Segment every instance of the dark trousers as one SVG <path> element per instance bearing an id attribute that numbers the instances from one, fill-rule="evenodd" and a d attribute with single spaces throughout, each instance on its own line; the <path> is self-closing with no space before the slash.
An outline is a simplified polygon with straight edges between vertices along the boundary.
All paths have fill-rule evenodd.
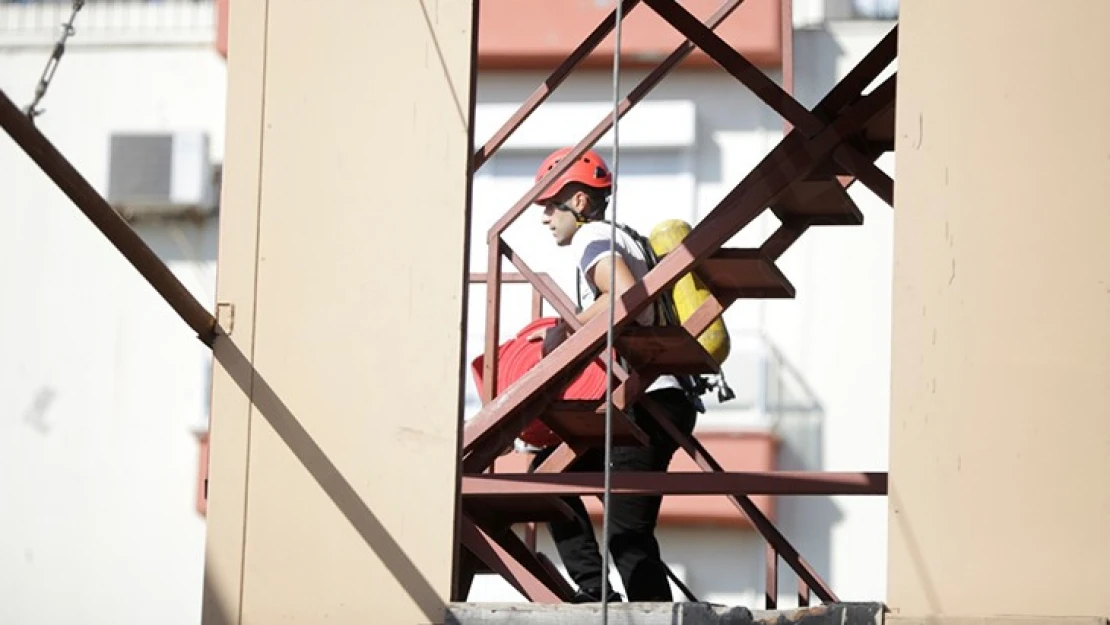
<path id="1" fill-rule="evenodd" d="M 609 549 L 614 563 L 621 576 L 629 601 L 650 601 L 671 602 L 672 597 L 655 532 L 662 496 L 647 496 L 611 495 L 609 511 Z M 575 520 L 547 524 L 562 561 L 572 579 L 580 588 L 590 591 L 600 598 L 602 574 L 602 558 L 592 525 L 580 497 L 564 498 L 575 514 Z M 613 446 L 612 457 L 612 471 L 666 471 L 677 446 L 643 408 L 636 404 L 629 415 L 648 435 L 652 444 L 645 446 Z M 683 391 L 676 389 L 663 389 L 649 393 L 682 433 L 689 435 L 694 428 L 697 412 Z M 600 472 L 604 470 L 604 450 L 596 447 L 580 457 L 567 471 Z M 552 447 L 537 454 L 531 463 L 534 469 L 552 452 Z"/>

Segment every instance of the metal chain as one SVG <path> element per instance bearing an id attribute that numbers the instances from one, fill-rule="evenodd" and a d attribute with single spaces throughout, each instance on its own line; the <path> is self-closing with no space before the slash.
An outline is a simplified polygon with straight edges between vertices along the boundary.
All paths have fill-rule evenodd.
<path id="1" fill-rule="evenodd" d="M 25 108 L 25 113 L 33 122 L 35 117 L 43 113 L 45 109 L 39 109 L 38 105 L 44 97 L 60 61 L 65 52 L 66 40 L 76 32 L 73 26 L 75 18 L 84 5 L 86 0 L 73 0 L 71 13 L 68 21 L 63 23 L 61 36 L 55 44 L 51 54 L 36 87 L 34 100 Z"/>

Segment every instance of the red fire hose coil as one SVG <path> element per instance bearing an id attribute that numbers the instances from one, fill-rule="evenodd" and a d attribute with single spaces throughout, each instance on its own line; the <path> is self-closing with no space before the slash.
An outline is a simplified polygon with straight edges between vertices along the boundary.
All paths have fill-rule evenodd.
<path id="1" fill-rule="evenodd" d="M 536 320 L 526 326 L 512 339 L 499 346 L 498 361 L 497 393 L 501 394 L 510 385 L 535 366 L 542 358 L 542 341 L 528 341 L 527 336 L 537 330 L 554 326 L 559 319 L 552 317 L 545 317 Z M 602 359 L 595 359 L 564 391 L 560 398 L 567 400 L 604 400 L 606 389 L 606 377 Z M 538 418 L 531 421 L 517 437 L 525 443 L 539 447 L 546 447 L 558 444 L 562 440 Z M 471 362 L 472 373 L 479 392 L 483 387 L 483 375 L 484 355 L 480 355 Z"/>

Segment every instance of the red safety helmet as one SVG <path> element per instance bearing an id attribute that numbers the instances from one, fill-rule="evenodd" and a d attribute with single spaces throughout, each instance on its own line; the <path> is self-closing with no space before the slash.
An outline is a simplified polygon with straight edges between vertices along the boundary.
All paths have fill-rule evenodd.
<path id="1" fill-rule="evenodd" d="M 542 204 L 559 194 L 568 183 L 576 182 L 596 189 L 609 189 L 612 184 L 612 175 L 607 165 L 598 153 L 592 150 L 587 150 L 584 154 L 535 199 L 535 204 Z M 568 147 L 557 150 L 549 155 L 543 162 L 536 173 L 535 180 L 537 182 L 560 162 L 572 149 Z"/>

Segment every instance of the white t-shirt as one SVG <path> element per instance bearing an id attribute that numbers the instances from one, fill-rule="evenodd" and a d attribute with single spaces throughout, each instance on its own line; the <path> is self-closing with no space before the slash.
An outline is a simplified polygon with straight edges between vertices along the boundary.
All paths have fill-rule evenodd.
<path id="1" fill-rule="evenodd" d="M 571 242 L 571 256 L 576 260 L 582 301 L 583 310 L 589 307 L 595 300 L 596 283 L 588 277 L 588 272 L 596 263 L 610 254 L 610 244 L 611 224 L 602 222 L 589 222 L 579 227 Z M 641 248 L 631 236 L 618 226 L 616 230 L 615 245 L 616 252 L 624 261 L 637 281 L 641 281 L 648 272 L 647 260 Z M 649 392 L 665 388 L 682 388 L 673 375 L 661 375 L 645 390 Z M 636 318 L 641 325 L 655 325 L 655 305 L 649 305 Z"/>

